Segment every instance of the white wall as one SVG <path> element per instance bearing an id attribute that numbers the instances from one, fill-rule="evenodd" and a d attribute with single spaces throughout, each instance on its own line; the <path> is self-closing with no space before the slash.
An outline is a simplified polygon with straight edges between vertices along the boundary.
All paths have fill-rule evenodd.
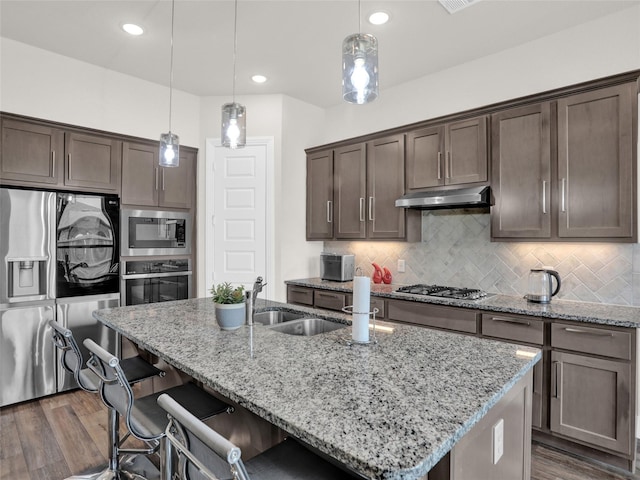
<path id="1" fill-rule="evenodd" d="M 370 104 L 357 106 L 344 103 L 327 110 L 324 144 L 494 103 L 640 68 L 640 6 L 636 6 L 562 32 L 455 67 L 393 88 L 381 90 L 379 98 Z M 422 60 L 428 63 L 428 50 L 422 53 Z M 381 70 L 381 86 L 384 87 L 384 71 Z M 445 42 L 435 48 L 447 48 Z"/>
<path id="2" fill-rule="evenodd" d="M 159 138 L 160 133 L 168 131 L 169 111 L 169 92 L 168 88 L 4 38 L 0 38 L 0 110 L 13 113 L 107 131 L 153 139 Z M 199 129 L 199 97 L 175 90 L 173 94 L 172 131 L 180 136 L 181 144 L 196 147 L 200 144 Z"/>

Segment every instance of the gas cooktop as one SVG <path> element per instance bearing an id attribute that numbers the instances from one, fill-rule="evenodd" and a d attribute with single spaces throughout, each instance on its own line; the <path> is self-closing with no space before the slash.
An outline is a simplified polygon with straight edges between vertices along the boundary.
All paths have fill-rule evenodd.
<path id="1" fill-rule="evenodd" d="M 433 285 L 416 284 L 416 285 L 405 286 L 397 289 L 396 292 L 407 293 L 431 296 L 457 299 L 476 300 L 481 299 L 489 295 L 485 292 L 478 289 L 474 289 Z"/>

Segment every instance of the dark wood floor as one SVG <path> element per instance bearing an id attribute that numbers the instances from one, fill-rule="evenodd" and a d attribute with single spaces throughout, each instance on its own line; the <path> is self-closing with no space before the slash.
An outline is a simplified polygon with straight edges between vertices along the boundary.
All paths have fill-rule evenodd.
<path id="1" fill-rule="evenodd" d="M 60 480 L 107 462 L 107 413 L 98 396 L 80 391 L 73 391 L 0 409 L 0 480 Z M 630 475 L 570 456 L 553 449 L 534 443 L 532 450 L 532 480 L 640 480 L 640 474 Z"/>

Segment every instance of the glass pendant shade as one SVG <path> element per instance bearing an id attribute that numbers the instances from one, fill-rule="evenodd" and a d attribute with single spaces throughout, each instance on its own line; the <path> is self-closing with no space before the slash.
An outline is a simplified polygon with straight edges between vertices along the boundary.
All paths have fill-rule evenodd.
<path id="1" fill-rule="evenodd" d="M 163 167 L 179 167 L 179 137 L 171 132 L 160 134 L 160 142 L 159 165 Z"/>
<path id="2" fill-rule="evenodd" d="M 245 107 L 237 103 L 225 103 L 222 108 L 222 146 L 234 149 L 244 147 L 246 143 L 246 111 Z"/>
<path id="3" fill-rule="evenodd" d="M 343 99 L 349 103 L 364 104 L 375 100 L 378 96 L 378 50 L 376 37 L 370 34 L 357 33 L 346 37 L 343 43 L 342 54 L 342 75 Z"/>

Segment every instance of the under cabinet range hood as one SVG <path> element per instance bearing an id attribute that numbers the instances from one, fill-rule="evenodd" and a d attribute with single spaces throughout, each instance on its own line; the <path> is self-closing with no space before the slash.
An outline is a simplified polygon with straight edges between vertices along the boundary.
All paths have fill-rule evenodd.
<path id="1" fill-rule="evenodd" d="M 395 201 L 395 206 L 398 207 L 420 209 L 439 209 L 472 208 L 488 207 L 491 205 L 490 198 L 490 188 L 486 186 L 465 188 L 431 191 L 413 192 L 407 194 Z"/>

